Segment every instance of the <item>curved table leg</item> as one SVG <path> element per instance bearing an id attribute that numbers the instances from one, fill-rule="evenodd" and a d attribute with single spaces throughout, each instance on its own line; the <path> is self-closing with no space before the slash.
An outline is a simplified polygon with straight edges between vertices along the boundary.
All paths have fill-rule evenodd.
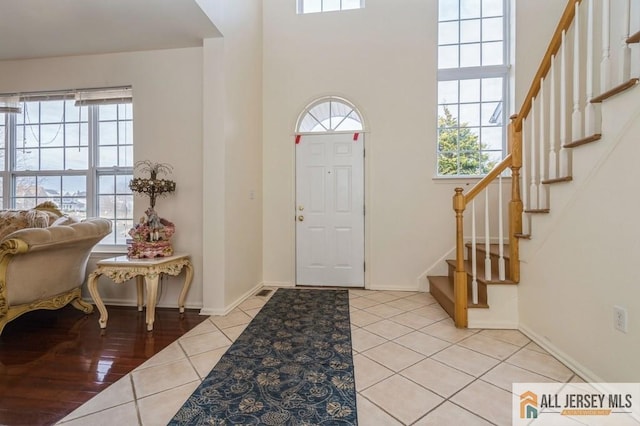
<path id="1" fill-rule="evenodd" d="M 88 280 L 88 289 L 100 313 L 99 325 L 102 329 L 106 328 L 108 319 L 108 314 L 105 306 L 99 294 L 97 289 L 98 279 L 102 273 L 100 270 L 96 270 L 96 271 L 90 274 Z"/>
<path id="2" fill-rule="evenodd" d="M 155 310 L 159 277 L 159 273 L 153 273 L 145 275 L 144 279 L 146 284 L 147 296 L 146 319 L 147 331 L 152 331 L 155 318 Z"/>
<path id="3" fill-rule="evenodd" d="M 185 309 L 184 305 L 187 293 L 191 284 L 193 277 L 193 267 L 190 261 L 183 266 L 186 268 L 186 273 L 185 280 L 178 302 L 179 312 L 183 314 Z"/>
<path id="4" fill-rule="evenodd" d="M 138 310 L 140 313 L 143 309 L 143 292 L 144 292 L 143 288 L 144 278 L 142 275 L 138 275 L 137 277 L 136 275 L 137 298 L 137 304 Z"/>

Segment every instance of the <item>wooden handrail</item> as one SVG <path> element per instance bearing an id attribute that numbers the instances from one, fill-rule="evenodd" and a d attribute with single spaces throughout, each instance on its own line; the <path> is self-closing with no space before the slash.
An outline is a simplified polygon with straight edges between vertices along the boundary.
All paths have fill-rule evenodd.
<path id="1" fill-rule="evenodd" d="M 505 170 L 511 166 L 512 158 L 512 154 L 509 154 L 499 163 L 486 175 L 478 182 L 474 185 L 472 189 L 467 192 L 464 196 L 465 206 L 467 205 L 481 192 L 494 180 Z"/>
<path id="2" fill-rule="evenodd" d="M 575 3 L 579 4 L 583 0 L 569 0 L 545 54 L 533 80 L 532 84 L 524 100 L 521 108 L 514 123 L 516 132 L 522 130 L 522 122 L 528 115 L 532 106 L 533 99 L 538 95 L 540 88 L 542 78 L 546 77 L 551 67 L 552 58 L 558 51 L 561 45 L 563 32 L 567 30 L 572 24 L 575 14 Z"/>
<path id="3" fill-rule="evenodd" d="M 468 204 L 507 169 L 511 168 L 511 199 L 509 203 L 509 240 L 510 262 L 510 279 L 515 282 L 519 282 L 520 278 L 519 244 L 518 237 L 522 232 L 523 226 L 522 216 L 523 212 L 523 202 L 521 198 L 520 177 L 520 170 L 523 166 L 522 141 L 523 121 L 531 111 L 534 98 L 536 98 L 541 88 L 541 82 L 547 75 L 551 68 L 553 58 L 560 48 L 564 32 L 568 30 L 572 24 L 575 17 L 576 5 L 580 4 L 583 0 L 569 0 L 528 92 L 518 113 L 510 117 L 511 121 L 508 127 L 509 154 L 464 195 L 462 188 L 456 188 L 453 200 L 453 207 L 456 214 L 456 271 L 454 277 L 454 319 L 456 327 L 467 327 L 468 322 L 467 289 L 467 278 L 464 263 L 464 212 Z"/>

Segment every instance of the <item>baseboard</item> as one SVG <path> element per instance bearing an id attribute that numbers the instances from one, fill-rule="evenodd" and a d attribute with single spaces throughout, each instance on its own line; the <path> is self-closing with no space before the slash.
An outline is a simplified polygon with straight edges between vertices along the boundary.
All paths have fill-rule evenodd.
<path id="1" fill-rule="evenodd" d="M 518 323 L 510 321 L 491 321 L 493 320 L 486 321 L 478 320 L 474 320 L 472 325 L 470 319 L 470 323 L 468 328 L 473 329 L 501 329 L 518 330 Z"/>
<path id="2" fill-rule="evenodd" d="M 425 280 L 426 282 L 426 291 L 429 291 L 429 286 L 427 276 L 430 275 L 442 275 L 447 273 L 446 259 L 450 259 L 455 252 L 456 247 L 454 246 L 439 258 L 430 266 L 417 278 L 418 284 L 418 288 L 423 291 L 424 285 Z"/>
<path id="3" fill-rule="evenodd" d="M 137 307 L 137 301 L 130 299 L 122 299 L 104 298 L 103 303 L 108 306 L 116 306 L 133 307 Z M 177 300 L 173 304 L 167 303 L 156 304 L 156 308 L 171 308 L 178 309 Z M 185 303 L 185 309 L 201 309 L 203 305 L 199 305 L 189 304 Z M 82 299 L 87 303 L 95 305 L 94 300 L 90 297 L 83 297 Z M 146 307 L 146 299 L 144 302 Z"/>
<path id="4" fill-rule="evenodd" d="M 560 361 L 577 374 L 584 380 L 591 383 L 605 383 L 606 381 L 568 355 L 553 344 L 548 340 L 534 331 L 526 325 L 520 324 L 519 326 L 519 330 L 533 341 Z"/>
<path id="5" fill-rule="evenodd" d="M 430 292 L 430 285 L 428 277 L 432 273 L 428 272 L 433 269 L 432 267 L 430 270 L 426 271 L 419 276 L 416 281 L 417 281 L 417 287 L 418 291 L 425 292 Z"/>
<path id="6" fill-rule="evenodd" d="M 390 286 L 378 285 L 374 286 L 368 285 L 364 287 L 366 290 L 379 291 L 401 291 L 414 292 L 421 291 L 418 287 L 417 285 L 412 287 L 404 287 Z"/>
<path id="7" fill-rule="evenodd" d="M 261 283 L 263 287 L 277 287 L 290 288 L 295 287 L 295 284 L 291 282 L 270 282 L 266 281 Z"/>
<path id="8" fill-rule="evenodd" d="M 214 309 L 202 308 L 199 313 L 202 315 L 219 316 L 223 316 L 228 314 L 234 309 L 247 299 L 251 297 L 264 286 L 262 282 L 256 285 L 252 288 L 246 292 L 237 299 L 230 305 L 222 309 Z"/>

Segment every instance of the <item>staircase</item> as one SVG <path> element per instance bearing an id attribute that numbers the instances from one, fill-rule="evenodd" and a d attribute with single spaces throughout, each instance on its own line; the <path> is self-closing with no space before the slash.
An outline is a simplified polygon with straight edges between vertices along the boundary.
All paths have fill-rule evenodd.
<path id="1" fill-rule="evenodd" d="M 456 219 L 456 242 L 455 257 L 446 261 L 448 268 L 448 276 L 428 276 L 431 294 L 454 320 L 457 327 L 480 326 L 468 319 L 481 317 L 475 313 L 485 311 L 484 318 L 492 318 L 493 324 L 511 324 L 517 321 L 517 285 L 520 280 L 520 243 L 534 238 L 533 226 L 536 216 L 551 213 L 550 190 L 556 184 L 572 184 L 573 150 L 606 139 L 606 128 L 601 121 L 603 102 L 636 86 L 639 80 L 631 74 L 639 75 L 640 32 L 630 33 L 631 26 L 640 27 L 633 17 L 640 14 L 640 0 L 569 0 L 522 106 L 509 125 L 509 154 L 492 171 L 466 193 L 460 188 L 456 188 L 453 203 Z M 503 189 L 503 177 L 510 176 L 510 188 Z M 612 46 L 611 40 L 615 40 L 618 45 Z"/>
<path id="2" fill-rule="evenodd" d="M 478 291 L 477 304 L 473 300 L 473 282 L 472 265 L 470 260 L 465 260 L 465 272 L 467 275 L 467 303 L 468 307 L 473 308 L 488 309 L 488 286 L 495 285 L 512 285 L 517 283 L 511 280 L 507 274 L 505 280 L 494 279 L 494 277 L 498 277 L 500 257 L 498 244 L 491 244 L 488 252 L 484 245 L 476 247 L 476 256 L 486 260 L 487 252 L 489 256 L 491 272 L 488 279 L 485 271 L 486 263 L 482 263 L 478 265 L 476 278 Z M 448 259 L 446 262 L 448 266 L 448 276 L 429 276 L 430 288 L 431 293 L 451 317 L 454 317 L 454 294 L 453 285 L 456 269 L 456 259 Z M 467 254 L 467 259 L 472 259 L 472 244 L 466 244 Z M 509 260 L 508 256 L 503 256 L 507 267 Z"/>

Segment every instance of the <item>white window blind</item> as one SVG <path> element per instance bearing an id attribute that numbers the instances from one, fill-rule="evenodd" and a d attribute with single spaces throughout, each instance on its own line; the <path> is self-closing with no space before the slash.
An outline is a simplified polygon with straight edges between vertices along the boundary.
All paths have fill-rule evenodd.
<path id="1" fill-rule="evenodd" d="M 0 95 L 0 122 L 0 170 L 2 208 L 29 209 L 44 201 L 53 201 L 66 213 L 79 219 L 94 216 L 104 217 L 112 221 L 114 231 L 101 242 L 108 245 L 125 245 L 127 232 L 133 225 L 133 196 L 127 186 L 133 175 L 133 122 L 132 91 L 130 87 L 116 88 L 76 90 Z"/>

